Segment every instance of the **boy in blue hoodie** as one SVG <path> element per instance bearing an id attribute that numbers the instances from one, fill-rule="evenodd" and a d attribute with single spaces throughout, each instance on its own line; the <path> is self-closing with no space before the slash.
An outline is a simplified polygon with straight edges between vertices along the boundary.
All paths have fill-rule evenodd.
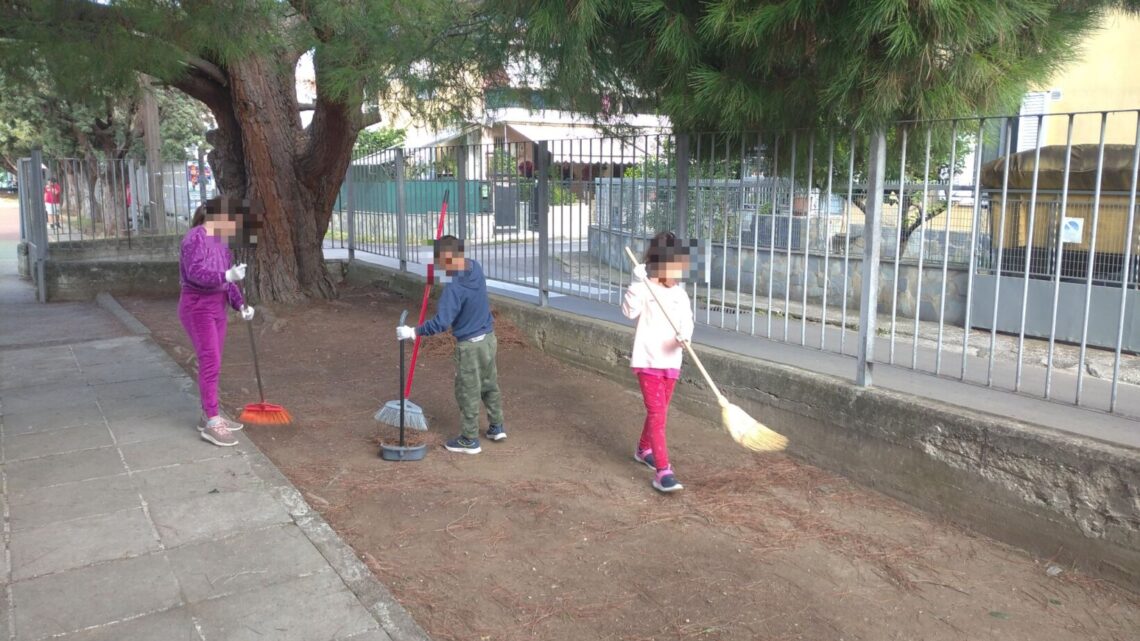
<path id="1" fill-rule="evenodd" d="M 444 444 L 448 451 L 475 455 L 481 452 L 478 436 L 479 403 L 486 407 L 490 424 L 486 437 L 494 441 L 506 439 L 496 363 L 497 345 L 484 274 L 478 261 L 464 258 L 462 241 L 450 235 L 440 238 L 434 245 L 434 266 L 452 277 L 452 281 L 447 284 L 439 301 L 436 315 L 418 327 L 402 326 L 397 328 L 397 339 L 402 340 L 413 339 L 417 336 L 430 336 L 451 330 L 457 341 L 454 357 L 456 365 L 455 395 L 462 419 L 462 434 Z"/>

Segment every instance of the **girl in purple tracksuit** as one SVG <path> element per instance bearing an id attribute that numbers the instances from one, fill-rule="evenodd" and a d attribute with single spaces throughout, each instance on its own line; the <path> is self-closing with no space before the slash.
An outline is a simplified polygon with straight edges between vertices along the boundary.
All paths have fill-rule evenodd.
<path id="1" fill-rule="evenodd" d="M 229 246 L 235 243 L 241 229 L 240 215 L 229 210 L 222 198 L 214 198 L 199 207 L 194 216 L 191 228 L 181 243 L 179 317 L 190 338 L 199 362 L 199 386 L 203 415 L 198 427 L 204 440 L 220 446 L 231 446 L 237 443 L 232 433 L 243 427 L 222 414 L 218 400 L 218 383 L 227 325 L 226 305 L 240 311 L 244 320 L 252 320 L 255 311 L 246 305 L 237 283 L 245 277 L 245 264 L 233 266 Z"/>

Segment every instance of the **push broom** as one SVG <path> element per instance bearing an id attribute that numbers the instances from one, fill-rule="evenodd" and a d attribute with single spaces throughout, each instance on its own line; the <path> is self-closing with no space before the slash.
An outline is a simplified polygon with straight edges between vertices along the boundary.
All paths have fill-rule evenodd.
<path id="1" fill-rule="evenodd" d="M 701 373 L 715 396 L 721 409 L 721 419 L 722 425 L 737 443 L 753 451 L 768 452 L 780 451 L 786 448 L 788 443 L 787 438 L 773 431 L 757 421 L 741 408 L 733 404 L 721 393 L 688 341 L 683 341 L 683 345 Z M 680 330 L 658 298 L 653 285 L 647 282 L 647 288 L 676 333 L 680 335 Z M 626 246 L 625 251 L 635 267 L 640 264 L 633 252 Z"/>
<path id="2" fill-rule="evenodd" d="M 292 423 L 292 418 L 289 412 L 279 405 L 266 402 L 261 377 L 254 333 L 251 320 L 246 322 L 249 333 L 250 342 L 259 394 L 260 402 L 248 404 L 242 410 L 239 416 L 239 422 L 261 425 L 286 425 Z"/>
<path id="3" fill-rule="evenodd" d="M 385 403 L 374 416 L 374 420 L 393 427 L 400 427 L 403 420 L 403 426 L 420 431 L 425 431 L 429 428 L 422 408 L 409 400 L 414 374 L 422 337 L 417 335 L 415 340 L 402 398 Z M 425 322 L 431 290 L 434 284 L 434 260 L 427 265 L 427 275 L 417 327 Z M 445 189 L 435 237 L 436 242 L 442 237 L 450 191 Z"/>

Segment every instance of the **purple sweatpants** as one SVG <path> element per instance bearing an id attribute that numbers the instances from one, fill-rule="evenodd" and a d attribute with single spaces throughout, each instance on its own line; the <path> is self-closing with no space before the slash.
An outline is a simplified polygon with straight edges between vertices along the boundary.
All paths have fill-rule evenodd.
<path id="1" fill-rule="evenodd" d="M 227 296 L 225 292 L 211 293 L 207 294 L 190 292 L 184 290 L 181 294 L 178 309 L 179 318 L 191 341 L 199 362 L 199 388 L 202 408 L 207 418 L 219 416 L 218 385 L 227 326 Z"/>

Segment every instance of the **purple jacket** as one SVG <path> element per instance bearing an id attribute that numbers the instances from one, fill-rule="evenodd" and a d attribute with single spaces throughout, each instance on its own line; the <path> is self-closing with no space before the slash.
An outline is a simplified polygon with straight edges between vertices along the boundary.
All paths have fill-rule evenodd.
<path id="1" fill-rule="evenodd" d="M 202 294 L 225 293 L 229 304 L 233 309 L 238 310 L 245 303 L 240 289 L 234 284 L 226 282 L 225 273 L 232 265 L 232 258 L 228 247 L 221 241 L 207 234 L 205 226 L 198 226 L 190 229 L 182 241 L 180 257 L 180 285 L 183 292 Z"/>

